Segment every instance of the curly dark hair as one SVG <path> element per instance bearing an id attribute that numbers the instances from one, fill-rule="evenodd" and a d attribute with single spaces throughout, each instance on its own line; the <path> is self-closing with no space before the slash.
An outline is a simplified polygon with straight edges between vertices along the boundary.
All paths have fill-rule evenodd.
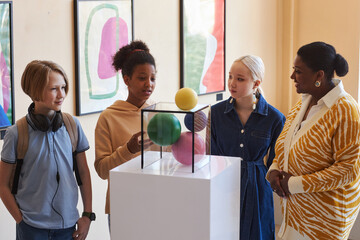
<path id="1" fill-rule="evenodd" d="M 116 71 L 122 70 L 123 77 L 126 75 L 131 76 L 135 67 L 138 65 L 147 63 L 152 65 L 156 68 L 155 59 L 150 53 L 149 49 L 144 42 L 139 40 L 136 40 L 131 42 L 131 43 L 120 48 L 113 57 L 113 62 L 112 64 Z"/>

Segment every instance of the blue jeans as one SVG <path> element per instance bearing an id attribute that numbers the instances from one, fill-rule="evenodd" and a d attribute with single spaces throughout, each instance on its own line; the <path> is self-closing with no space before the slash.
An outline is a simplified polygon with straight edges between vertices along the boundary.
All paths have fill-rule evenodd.
<path id="1" fill-rule="evenodd" d="M 16 240 L 73 240 L 72 235 L 73 234 L 75 230 L 75 226 L 71 227 L 72 228 L 60 229 L 43 229 L 35 228 L 27 224 L 23 221 L 22 221 L 18 224 L 16 224 Z"/>

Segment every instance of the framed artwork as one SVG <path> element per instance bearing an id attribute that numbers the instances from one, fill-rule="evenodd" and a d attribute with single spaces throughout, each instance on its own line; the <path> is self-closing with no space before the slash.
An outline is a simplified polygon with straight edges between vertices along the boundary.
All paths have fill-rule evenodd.
<path id="1" fill-rule="evenodd" d="M 180 0 L 180 27 L 181 31 L 180 35 L 181 49 L 180 59 L 181 69 L 181 82 L 180 87 L 189 87 L 195 90 L 199 95 L 217 92 L 225 90 L 225 0 Z"/>
<path id="2" fill-rule="evenodd" d="M 110 105 L 116 100 L 120 99 L 125 100 L 128 93 L 127 88 L 123 81 L 121 74 L 115 71 L 112 66 L 112 58 L 118 49 L 132 41 L 133 37 L 133 0 L 109 0 L 105 1 L 93 0 L 74 0 L 75 32 L 75 52 L 76 112 L 77 116 L 93 113 L 100 112 Z"/>
<path id="3" fill-rule="evenodd" d="M 1 77 L 0 86 L 0 125 L 1 139 L 3 138 L 6 128 L 14 124 L 14 105 L 13 82 L 13 59 L 12 24 L 12 1 L 0 1 L 0 79 Z"/>

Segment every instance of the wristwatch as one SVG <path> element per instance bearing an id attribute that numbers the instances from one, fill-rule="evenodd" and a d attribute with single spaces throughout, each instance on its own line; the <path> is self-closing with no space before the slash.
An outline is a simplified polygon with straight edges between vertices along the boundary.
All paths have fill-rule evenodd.
<path id="1" fill-rule="evenodd" d="M 82 215 L 82 217 L 86 216 L 87 217 L 92 221 L 95 221 L 96 217 L 95 213 L 91 212 L 83 212 Z"/>

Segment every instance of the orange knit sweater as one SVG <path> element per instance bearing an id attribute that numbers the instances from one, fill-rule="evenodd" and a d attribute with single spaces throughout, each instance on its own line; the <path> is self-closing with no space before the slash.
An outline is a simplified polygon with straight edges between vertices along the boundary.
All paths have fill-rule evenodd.
<path id="1" fill-rule="evenodd" d="M 127 143 L 133 135 L 141 130 L 141 109 L 153 104 L 153 101 L 149 100 L 140 108 L 137 107 L 125 101 L 119 100 L 102 112 L 98 120 L 95 130 L 95 161 L 94 165 L 97 172 L 102 179 L 108 179 L 108 187 L 106 197 L 105 213 L 110 214 L 109 179 L 109 171 L 123 163 L 128 161 L 139 155 L 141 153 L 132 154 L 127 147 Z"/>

